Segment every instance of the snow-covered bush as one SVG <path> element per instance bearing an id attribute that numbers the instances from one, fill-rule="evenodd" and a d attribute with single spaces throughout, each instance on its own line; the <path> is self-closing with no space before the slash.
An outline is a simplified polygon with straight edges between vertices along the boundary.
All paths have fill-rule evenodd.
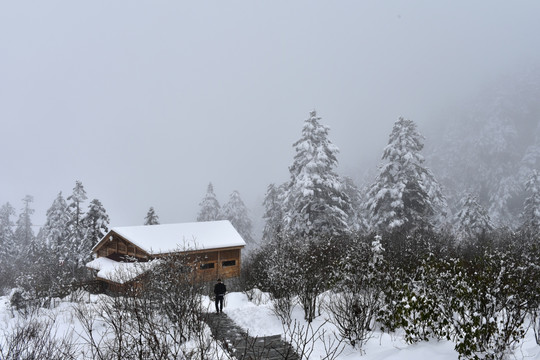
<path id="1" fill-rule="evenodd" d="M 291 318 L 291 312 L 293 304 L 293 299 L 296 293 L 297 282 L 300 277 L 299 272 L 297 267 L 296 254 L 291 242 L 281 237 L 277 237 L 269 243 L 255 251 L 250 253 L 243 262 L 241 280 L 242 287 L 248 292 L 248 297 L 252 293 L 250 289 L 257 288 L 264 292 L 268 292 L 270 300 L 273 304 L 273 309 L 275 313 L 281 320 L 285 324 L 289 322 Z"/>
<path id="2" fill-rule="evenodd" d="M 253 288 L 248 290 L 244 290 L 243 293 L 247 296 L 249 301 L 253 302 L 254 304 L 258 306 L 262 304 L 267 304 L 270 300 L 269 296 L 267 293 L 263 293 L 260 289 L 256 288 Z"/>
<path id="3" fill-rule="evenodd" d="M 525 335 L 524 321 L 526 316 L 527 302 L 524 295 L 524 283 L 530 275 L 523 272 L 523 268 L 506 254 L 493 253 L 477 258 L 468 263 L 459 263 L 455 270 L 454 277 L 448 285 L 454 291 L 448 305 L 452 315 L 454 332 L 453 339 L 456 343 L 456 349 L 462 358 L 473 359 L 503 359 Z"/>
<path id="4" fill-rule="evenodd" d="M 305 319 L 310 322 L 317 316 L 318 296 L 330 288 L 331 276 L 339 258 L 345 251 L 342 247 L 345 238 L 324 236 L 316 237 L 294 237 L 285 235 L 277 237 L 260 249 L 258 253 L 253 256 L 260 268 L 255 269 L 258 279 L 252 279 L 252 283 L 262 290 L 269 293 L 280 316 L 287 323 L 293 299 L 297 298 L 304 311 Z"/>
<path id="5" fill-rule="evenodd" d="M 540 264 L 537 262 L 540 257 L 540 244 L 530 238 L 523 250 L 523 266 L 527 273 L 524 281 L 526 281 L 524 293 L 528 304 L 527 309 L 537 344 L 540 344 Z"/>
<path id="6" fill-rule="evenodd" d="M 385 268 L 381 270 L 381 277 L 383 293 L 383 304 L 377 318 L 384 331 L 394 331 L 399 328 L 404 329 L 407 342 L 414 342 L 426 340 L 433 337 L 438 338 L 446 338 L 448 333 L 448 326 L 447 321 L 440 309 L 445 284 L 440 281 L 445 272 L 444 256 L 451 242 L 445 237 L 428 228 L 407 232 L 396 231 L 386 234 L 382 240 L 385 251 Z"/>
<path id="7" fill-rule="evenodd" d="M 298 247 L 299 251 L 298 256 L 298 266 L 301 277 L 298 286 L 298 297 L 301 305 L 304 311 L 304 318 L 310 323 L 317 315 L 318 297 L 329 288 L 330 284 L 329 282 L 331 274 L 341 253 L 339 249 L 340 239 L 323 236 L 319 238 L 309 238 L 304 240 Z"/>
<path id="8" fill-rule="evenodd" d="M 247 295 L 249 300 L 258 304 L 258 297 L 262 293 L 260 289 L 262 284 L 262 280 L 265 276 L 265 263 L 266 251 L 252 251 L 247 256 L 243 256 L 242 261 L 241 274 L 239 280 L 240 289 Z"/>
<path id="9" fill-rule="evenodd" d="M 441 272 L 441 266 L 438 260 L 431 255 L 418 269 L 413 278 L 409 278 L 403 270 L 394 270 L 395 278 L 385 290 L 385 302 L 379 314 L 379 319 L 384 329 L 391 331 L 401 327 L 405 334 L 405 340 L 410 343 L 421 341 L 427 341 L 431 338 L 443 339 L 448 338 L 450 331 L 450 322 L 445 313 L 443 304 L 445 293 L 444 288 L 445 286 Z"/>
<path id="10" fill-rule="evenodd" d="M 23 288 L 18 287 L 11 290 L 9 297 L 9 302 L 12 309 L 17 311 L 21 315 L 26 318 L 30 318 L 34 314 L 43 306 L 48 303 L 47 299 L 33 297 L 32 294 L 30 294 Z"/>
<path id="11" fill-rule="evenodd" d="M 20 288 L 16 288 L 12 289 L 9 295 L 9 299 L 10 305 L 13 309 L 18 311 L 23 309 L 26 306 L 24 297 L 23 292 L 24 294 L 24 290 Z"/>
<path id="12" fill-rule="evenodd" d="M 414 272 L 404 267 L 390 264 L 386 271 L 394 276 L 387 283 L 384 293 L 384 305 L 379 315 L 381 326 L 384 330 L 393 331 L 399 328 L 404 330 L 406 342 L 415 342 L 434 338 L 453 340 L 456 344 L 455 348 L 461 358 L 474 359 L 499 359 L 510 353 L 525 334 L 525 320 L 530 309 L 536 307 L 536 297 L 538 286 L 538 277 L 524 255 L 504 239 L 485 238 L 483 243 L 473 248 L 474 253 L 461 253 L 457 259 L 449 259 L 431 254 L 421 262 Z"/>

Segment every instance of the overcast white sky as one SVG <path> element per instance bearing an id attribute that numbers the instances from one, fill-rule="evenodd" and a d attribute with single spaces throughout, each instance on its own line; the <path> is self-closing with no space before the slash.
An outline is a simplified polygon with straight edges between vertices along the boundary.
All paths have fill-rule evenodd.
<path id="1" fill-rule="evenodd" d="M 331 128 L 330 138 L 340 149 L 340 173 L 359 179 L 377 163 L 395 120 L 401 115 L 416 121 L 423 132 L 445 107 L 467 99 L 495 77 L 539 62 L 540 1 L 217 1 L 5 1 L 0 3 L 0 102 L 1 140 L 0 203 L 10 202 L 19 210 L 26 193 L 35 196 L 34 224 L 43 224 L 46 210 L 60 190 L 68 197 L 76 180 L 82 180 L 90 200 L 98 197 L 109 213 L 112 226 L 141 224 L 149 207 L 154 206 L 163 223 L 194 221 L 208 182 L 212 181 L 221 204 L 237 189 L 251 209 L 259 205 L 269 183 L 286 181 L 294 153 L 291 144 L 299 138 L 303 122 L 313 108 Z"/>

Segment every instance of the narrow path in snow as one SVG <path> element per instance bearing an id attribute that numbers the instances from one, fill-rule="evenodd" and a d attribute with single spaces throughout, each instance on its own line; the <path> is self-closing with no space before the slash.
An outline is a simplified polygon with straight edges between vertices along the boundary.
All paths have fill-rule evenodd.
<path id="1" fill-rule="evenodd" d="M 211 329 L 213 335 L 217 340 L 221 341 L 225 349 L 238 360 L 299 360 L 299 358 L 292 348 L 290 344 L 282 340 L 280 335 L 260 337 L 252 337 L 237 325 L 224 313 L 207 313 L 205 320 Z"/>

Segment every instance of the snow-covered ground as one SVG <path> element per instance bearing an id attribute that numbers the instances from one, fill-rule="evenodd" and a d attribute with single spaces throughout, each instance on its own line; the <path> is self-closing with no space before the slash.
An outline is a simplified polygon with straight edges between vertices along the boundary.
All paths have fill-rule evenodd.
<path id="1" fill-rule="evenodd" d="M 361 352 L 345 345 L 338 359 L 345 360 L 361 359 L 366 360 L 385 360 L 398 359 L 402 360 L 425 359 L 457 360 L 458 356 L 453 343 L 446 341 L 432 341 L 409 345 L 404 342 L 399 334 L 390 335 L 376 332 Z M 272 313 L 272 306 L 267 296 L 258 292 L 256 301 L 250 302 L 244 293 L 231 293 L 226 296 L 224 312 L 252 336 L 263 336 L 281 334 L 286 337 L 281 321 Z M 55 319 L 56 337 L 68 336 L 82 337 L 84 330 L 73 312 L 76 304 L 66 300 L 59 302 L 54 309 L 41 311 L 40 316 L 44 319 Z M 516 359 L 540 360 L 540 347 L 536 343 L 533 334 L 530 330 L 511 358 Z M 7 297 L 0 297 L 0 329 L 0 344 L 2 344 L 4 333 L 14 326 L 20 320 L 20 316 L 9 308 Z M 325 322 L 324 313 L 313 321 L 313 328 L 325 333 L 331 339 L 331 334 L 336 330 L 332 324 Z M 326 353 L 322 342 L 318 341 L 313 346 L 310 359 L 318 359 L 324 357 Z M 305 327 L 302 309 L 298 305 L 293 309 L 292 322 Z M 210 299 L 205 296 L 204 303 L 208 309 L 213 309 L 213 305 Z M 95 302 L 99 297 L 86 295 L 85 301 Z M 84 341 L 80 337 L 77 341 Z"/>

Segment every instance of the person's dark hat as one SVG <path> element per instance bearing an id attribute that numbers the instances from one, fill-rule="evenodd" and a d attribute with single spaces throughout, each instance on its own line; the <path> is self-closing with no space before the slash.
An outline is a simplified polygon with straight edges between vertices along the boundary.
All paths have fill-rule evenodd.
<path id="1" fill-rule="evenodd" d="M 219 282 L 223 281 L 219 278 L 216 280 Z"/>

